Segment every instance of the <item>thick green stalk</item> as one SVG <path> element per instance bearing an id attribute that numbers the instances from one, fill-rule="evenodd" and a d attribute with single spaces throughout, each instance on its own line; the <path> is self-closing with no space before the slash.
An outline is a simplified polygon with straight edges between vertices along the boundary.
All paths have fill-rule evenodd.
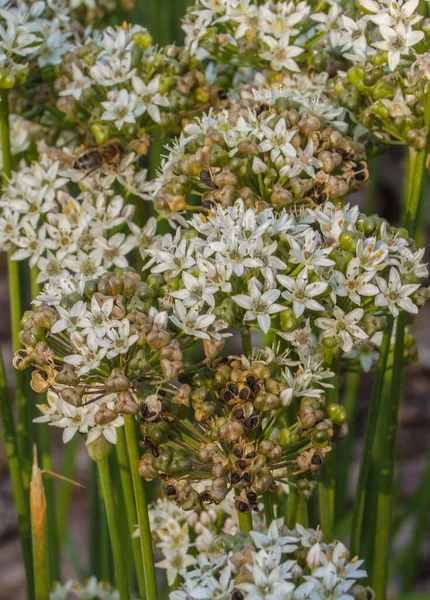
<path id="1" fill-rule="evenodd" d="M 327 456 L 321 469 L 320 475 L 320 479 L 318 487 L 318 495 L 319 507 L 320 523 L 325 542 L 331 542 L 333 533 L 335 510 L 335 476 L 334 461 L 335 457 L 332 450 Z"/>
<path id="2" fill-rule="evenodd" d="M 336 453 L 335 504 L 335 513 L 340 519 L 346 507 L 347 495 L 349 484 L 349 478 L 350 466 L 352 463 L 356 424 L 356 407 L 359 389 L 360 378 L 361 374 L 358 372 L 347 372 L 346 377 L 343 404 L 346 410 L 348 421 L 348 435 L 342 440 L 337 442 Z"/>
<path id="3" fill-rule="evenodd" d="M 242 351 L 245 356 L 249 356 L 252 352 L 252 348 L 253 348 L 252 344 L 251 333 L 249 329 L 247 329 L 242 331 L 241 330 Z"/>
<path id="4" fill-rule="evenodd" d="M 17 412 L 17 443 L 21 464 L 21 475 L 25 489 L 29 488 L 31 465 L 31 445 L 29 440 L 27 423 L 28 415 L 28 410 L 25 392 L 24 373 L 15 369 L 15 393 Z M 21 347 L 18 337 L 22 312 L 21 303 L 22 299 L 19 272 L 19 262 L 11 260 L 11 250 L 8 254 L 8 275 L 12 340 L 12 348 L 14 352 Z M 0 128 L 3 171 L 7 179 L 11 174 L 11 159 L 10 140 L 8 94 L 8 90 L 0 90 Z"/>
<path id="5" fill-rule="evenodd" d="M 116 583 L 120 596 L 120 600 L 129 600 L 129 595 L 127 581 L 125 574 L 123 558 L 124 559 L 123 553 L 121 547 L 116 513 L 115 504 L 108 457 L 104 457 L 96 461 L 98 469 L 102 493 L 106 510 L 108 524 L 114 562 L 114 566 L 116 575 Z"/>
<path id="6" fill-rule="evenodd" d="M 330 542 L 332 538 L 335 514 L 335 450 L 333 447 L 325 458 L 324 463 L 320 471 L 318 491 L 320 522 L 325 541 Z M 327 390 L 327 403 L 338 403 L 339 397 L 339 374 L 332 381 L 333 388 Z"/>
<path id="7" fill-rule="evenodd" d="M 64 482 L 59 481 L 56 496 L 56 515 L 59 544 L 61 548 L 64 543 L 69 522 L 69 511 L 73 488 L 74 487 Z M 76 452 L 80 438 L 77 435 L 65 445 L 64 444 L 61 467 L 59 471 L 63 476 L 72 480 L 74 476 Z"/>
<path id="8" fill-rule="evenodd" d="M 352 525 L 350 547 L 352 556 L 360 554 L 360 544 L 363 526 L 365 504 L 366 502 L 366 495 L 372 459 L 373 446 L 376 433 L 378 417 L 380 411 L 380 407 L 385 373 L 389 351 L 393 322 L 391 318 L 384 333 L 377 370 L 375 377 L 366 428 L 363 451 L 361 460 L 359 477 L 356 494 Z"/>
<path id="9" fill-rule="evenodd" d="M 297 522 L 298 512 L 300 500 L 300 496 L 296 489 L 291 487 L 288 495 L 287 508 L 286 520 L 286 524 L 289 529 L 294 529 Z"/>
<path id="10" fill-rule="evenodd" d="M 251 531 L 253 530 L 252 514 L 250 512 L 248 513 L 244 513 L 237 511 L 239 527 L 240 532 L 247 534 Z"/>
<path id="11" fill-rule="evenodd" d="M 89 543 L 89 564 L 90 574 L 95 576 L 99 579 L 102 579 L 101 574 L 101 553 L 106 552 L 106 544 L 101 544 L 101 532 L 102 514 L 99 508 L 99 501 L 97 469 L 95 462 L 91 461 L 90 466 L 89 497 L 89 517 L 88 521 L 89 529 L 88 533 Z"/>
<path id="12" fill-rule="evenodd" d="M 373 558 L 367 562 L 370 567 L 370 582 L 378 599 L 384 600 L 386 596 L 388 565 L 388 549 L 392 516 L 392 504 L 394 473 L 395 451 L 398 423 L 398 417 L 402 393 L 404 330 L 405 332 L 405 313 L 398 317 L 396 325 L 396 335 L 393 358 L 392 368 L 387 374 L 388 378 L 384 392 L 376 437 L 376 443 L 372 459 L 378 467 L 378 476 L 374 482 L 378 486 L 377 507 L 374 522 L 374 534 L 371 538 L 373 542 Z"/>
<path id="13" fill-rule="evenodd" d="M 263 496 L 264 509 L 266 524 L 267 527 L 269 527 L 271 523 L 274 519 L 275 517 L 273 497 L 272 492 L 266 492 Z"/>
<path id="14" fill-rule="evenodd" d="M 56 523 L 56 495 L 54 492 L 54 487 L 52 478 L 47 478 L 44 483 L 46 498 L 49 509 L 47 515 L 47 523 L 49 542 L 49 570 L 51 577 L 51 584 L 55 581 L 61 581 L 61 570 L 60 566 L 61 554 L 59 546 L 59 541 Z M 50 444 L 50 436 L 49 425 L 46 423 L 41 423 L 38 429 L 42 469 L 53 472 Z"/>
<path id="15" fill-rule="evenodd" d="M 124 421 L 127 446 L 130 463 L 138 521 L 144 573 L 145 577 L 146 600 L 157 600 L 157 591 L 155 571 L 153 556 L 152 541 L 147 504 L 143 482 L 138 472 L 139 450 L 135 419 L 133 415 L 124 415 Z"/>
<path id="16" fill-rule="evenodd" d="M 117 442 L 116 447 L 120 476 L 124 499 L 128 524 L 128 530 L 131 541 L 134 561 L 139 591 L 140 596 L 144 598 L 146 593 L 145 582 L 145 577 L 143 569 L 142 553 L 139 539 L 132 536 L 138 521 L 137 512 L 134 498 L 133 483 L 124 433 L 123 428 L 117 428 Z"/>
<path id="17" fill-rule="evenodd" d="M 22 481 L 20 460 L 18 452 L 16 436 L 11 407 L 8 396 L 8 391 L 3 362 L 2 354 L 0 351 L 0 411 L 3 428 L 3 437 L 6 455 L 8 462 L 14 500 L 15 509 L 18 521 L 18 527 L 26 575 L 27 591 L 27 598 L 30 600 L 34 599 L 33 582 L 33 573 L 30 518 L 29 506 Z"/>

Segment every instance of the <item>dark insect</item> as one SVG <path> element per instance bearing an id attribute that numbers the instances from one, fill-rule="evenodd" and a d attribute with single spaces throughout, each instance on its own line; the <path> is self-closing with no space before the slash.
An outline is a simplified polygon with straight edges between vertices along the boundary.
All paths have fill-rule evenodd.
<path id="1" fill-rule="evenodd" d="M 113 166 L 119 164 L 124 154 L 124 149 L 118 139 L 113 139 L 106 144 L 86 151 L 73 163 L 73 168 L 83 171 L 88 171 L 89 174 L 105 165 Z"/>
<path id="2" fill-rule="evenodd" d="M 166 485 L 164 490 L 166 495 L 170 497 L 175 496 L 176 494 L 176 489 L 173 485 L 169 484 L 167 485 Z"/>
<path id="3" fill-rule="evenodd" d="M 256 115 L 257 117 L 261 115 L 262 113 L 267 111 L 270 109 L 269 105 L 265 103 L 262 103 L 258 105 L 256 109 Z"/>
<path id="4" fill-rule="evenodd" d="M 218 189 L 218 187 L 215 183 L 213 179 L 213 174 L 210 168 L 206 168 L 202 170 L 201 169 L 199 176 L 202 183 L 213 189 Z"/>

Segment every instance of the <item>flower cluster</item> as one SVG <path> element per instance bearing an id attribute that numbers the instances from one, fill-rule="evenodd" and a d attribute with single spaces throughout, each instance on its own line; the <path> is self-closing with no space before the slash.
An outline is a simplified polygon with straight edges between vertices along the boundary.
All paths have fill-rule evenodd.
<path id="1" fill-rule="evenodd" d="M 2 1 L 0 9 L 0 88 L 7 89 L 13 88 L 17 84 L 22 84 L 28 77 L 32 63 L 37 64 L 39 68 L 60 64 L 64 56 L 72 47 L 72 30 L 68 8 L 48 1 L 39 0 L 28 3 L 22 0 L 10 3 Z"/>
<path id="2" fill-rule="evenodd" d="M 42 122 L 61 126 L 61 131 L 65 131 L 65 126 L 87 144 L 95 142 L 102 144 L 118 136 L 127 141 L 133 140 L 144 149 L 148 142 L 146 134 L 180 133 L 182 125 L 182 120 L 212 105 L 218 106 L 223 102 L 224 92 L 206 82 L 203 66 L 183 48 L 172 45 L 161 48 L 153 45 L 150 33 L 139 25 L 124 24 L 119 27 L 109 27 L 101 31 L 95 31 L 80 44 L 75 46 L 64 56 L 55 83 L 33 91 L 30 85 L 28 91 L 33 96 L 22 101 L 24 108 L 35 103 L 40 105 L 42 112 Z"/>
<path id="3" fill-rule="evenodd" d="M 234 206 L 226 208 L 219 206 L 213 214 L 196 216 L 188 222 L 188 229 L 178 229 L 174 243 L 170 235 L 155 239 L 147 252 L 151 259 L 149 265 L 153 274 L 162 274 L 164 281 L 163 292 L 168 295 L 174 311 L 193 311 L 196 316 L 202 311 L 221 318 L 231 327 L 242 331 L 247 329 L 276 332 L 294 347 L 314 350 L 319 342 L 337 352 L 349 352 L 386 326 L 384 316 L 397 316 L 402 309 L 414 315 L 427 298 L 428 290 L 420 287 L 419 280 L 427 276 L 427 267 L 422 263 L 424 250 L 417 250 L 404 229 L 391 228 L 382 218 L 360 214 L 358 207 L 341 206 L 328 202 L 321 208 L 301 210 L 296 216 L 284 209 L 278 213 L 269 207 L 258 214 L 239 200 Z"/>
<path id="4" fill-rule="evenodd" d="M 217 545 L 212 541 L 212 547 L 219 549 L 199 553 L 198 565 L 189 570 L 180 589 L 170 593 L 169 600 L 190 600 L 197 598 L 204 600 L 222 599 L 247 600 L 261 600 L 270 598 L 272 600 L 319 600 L 323 598 L 350 600 L 374 597 L 373 591 L 356 582 L 366 577 L 366 572 L 362 567 L 363 561 L 354 558 L 350 559 L 348 550 L 341 542 L 323 543 L 321 532 L 297 525 L 294 530 L 289 530 L 279 521 L 273 521 L 266 531 L 251 531 L 248 538 L 226 535 L 218 536 Z"/>
<path id="5" fill-rule="evenodd" d="M 419 0 L 401 0 L 393 4 L 387 0 L 363 0 L 357 5 L 331 0 L 323 5 L 312 0 L 296 2 L 278 2 L 270 0 L 257 4 L 249 0 L 198 0 L 184 19 L 183 28 L 186 35 L 186 44 L 192 53 L 200 57 L 210 57 L 217 62 L 251 66 L 258 69 L 269 69 L 276 72 L 285 71 L 290 72 L 307 71 L 316 67 L 329 71 L 329 59 L 340 58 L 343 63 L 363 63 L 377 55 L 381 65 L 387 64 L 389 70 L 393 72 L 402 60 L 413 61 L 413 53 L 424 37 L 428 27 L 419 14 L 415 14 Z"/>
<path id="6" fill-rule="evenodd" d="M 311 91 L 303 94 L 282 85 L 273 85 L 270 89 L 259 90 L 231 104 L 228 109 L 206 115 L 185 126 L 184 133 L 170 149 L 156 182 L 158 190 L 155 196 L 155 207 L 162 213 L 178 212 L 188 207 L 187 197 L 195 194 L 201 197 L 202 208 L 208 209 L 219 203 L 229 207 L 240 197 L 246 204 L 260 210 L 271 205 L 276 208 L 321 205 L 331 198 L 338 198 L 359 189 L 368 178 L 367 166 L 360 146 L 342 132 L 346 126 L 342 118 L 343 110 L 335 108 Z"/>
<path id="7" fill-rule="evenodd" d="M 87 600 L 90 598 L 94 600 L 119 600 L 120 596 L 118 591 L 112 588 L 110 584 L 99 581 L 94 577 L 92 577 L 82 585 L 79 582 L 70 580 L 63 584 L 56 582 L 50 594 L 50 600 L 68 600 L 71 596 L 79 600 Z"/>
<path id="8" fill-rule="evenodd" d="M 23 316 L 20 338 L 26 349 L 16 352 L 14 366 L 20 370 L 32 366 L 31 388 L 39 393 L 51 390 L 56 393 L 49 397 L 49 404 L 40 406 L 43 415 L 39 420 L 65 428 L 64 441 L 68 441 L 78 431 L 87 435 L 90 442 L 102 435 L 110 442 L 115 442 L 115 427 L 122 424 L 118 414 L 137 414 L 140 396 L 147 397 L 147 387 L 175 379 L 184 364 L 178 340 L 172 339 L 167 329 L 168 323 L 167 314 L 149 306 L 153 292 L 133 270 L 117 270 L 98 280 L 61 279 L 58 284 L 50 283 L 36 299 L 34 310 L 28 311 Z"/>
<path id="9" fill-rule="evenodd" d="M 0 199 L 0 249 L 13 251 L 12 260 L 29 259 L 29 265 L 38 269 L 37 282 L 56 281 L 71 274 L 98 277 L 108 269 L 128 266 L 129 253 L 139 245 L 143 249 L 146 237 L 155 229 L 155 223 L 151 219 L 143 229 L 132 221 L 135 208 L 133 204 L 126 203 L 125 198 L 132 194 L 140 201 L 149 197 L 147 193 L 146 170 L 137 170 L 134 153 L 123 156 L 123 148 L 117 144 L 114 154 L 118 164 L 104 163 L 106 157 L 101 150 L 89 151 L 75 161 L 72 157 L 64 155 L 72 163 L 67 167 L 47 156 L 42 156 L 39 161 L 14 172 Z M 102 169 L 91 169 L 93 163 Z"/>
<path id="10" fill-rule="evenodd" d="M 193 552 L 195 548 L 199 553 L 203 552 L 214 551 L 218 535 L 222 532 L 234 535 L 238 530 L 237 514 L 230 494 L 230 496 L 215 508 L 211 507 L 199 512 L 194 511 L 185 512 L 167 499 L 159 499 L 149 507 L 149 516 L 154 540 L 154 546 L 157 552 L 161 553 L 163 559 L 156 563 L 157 568 L 165 569 L 169 585 L 173 585 L 178 576 L 184 577 L 191 566 L 197 564 L 197 560 Z M 135 535 L 139 535 L 138 529 Z"/>
<path id="11" fill-rule="evenodd" d="M 260 352 L 249 358 L 242 356 L 210 361 L 193 376 L 185 372 L 178 377 L 185 382 L 175 396 L 177 402 L 191 408 L 193 417 L 186 419 L 187 409 L 175 416 L 166 397 L 168 386 L 162 392 L 149 397 L 140 404 L 141 428 L 144 438 L 143 446 L 147 449 L 139 464 L 139 473 L 147 480 L 164 479 L 164 493 L 185 510 L 197 510 L 207 503 L 220 504 L 233 489 L 235 493 L 235 506 L 239 512 L 246 513 L 253 509 L 258 510 L 258 502 L 261 495 L 275 488 L 275 478 L 280 480 L 309 471 L 313 475 L 319 470 L 334 440 L 343 438 L 347 434 L 346 413 L 339 404 L 325 404 L 324 391 L 331 385 L 325 381 L 334 375 L 302 355 L 302 360 L 290 360 L 287 354 L 276 356 L 269 352 L 269 357 L 264 360 Z M 298 414 L 288 423 L 287 409 L 293 402 Z M 296 484 L 305 496 L 312 484 L 304 480 Z"/>

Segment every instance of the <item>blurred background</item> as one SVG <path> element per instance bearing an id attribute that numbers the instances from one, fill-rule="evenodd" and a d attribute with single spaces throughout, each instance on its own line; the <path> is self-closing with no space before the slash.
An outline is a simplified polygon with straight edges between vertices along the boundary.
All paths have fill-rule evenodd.
<path id="1" fill-rule="evenodd" d="M 416 494 L 421 489 L 430 489 L 429 433 L 430 429 L 430 302 L 420 312 L 420 319 L 414 330 L 418 349 L 418 361 L 408 368 L 405 385 L 405 394 L 400 419 L 397 454 L 397 489 L 399 511 L 394 517 L 395 535 L 393 541 L 396 559 L 391 561 L 393 595 L 400 583 L 411 591 L 430 593 L 430 494 Z M 50 427 L 54 470 L 83 484 L 87 489 L 73 489 L 69 509 L 56 517 L 61 521 L 65 543 L 62 578 L 63 582 L 70 578 L 83 580 L 90 575 L 90 566 L 96 559 L 88 548 L 89 528 L 94 528 L 102 536 L 106 534 L 105 524 L 102 518 L 89 523 L 89 502 L 97 490 L 88 489 L 91 464 L 82 440 L 76 436 L 67 446 L 67 452 L 61 440 L 62 430 Z M 0 438 L 0 600 L 25 600 L 24 569 L 23 568 L 11 487 L 3 444 Z M 187 0 L 146 0 L 135 7 L 126 0 L 117 6 L 112 2 L 101 23 L 119 24 L 124 20 L 145 25 L 150 31 L 155 42 L 161 45 L 182 41 L 180 19 L 186 10 Z M 395 147 L 381 158 L 372 160 L 371 170 L 375 175 L 367 191 L 350 199 L 364 211 L 378 214 L 397 226 L 400 220 L 400 197 L 403 187 L 403 152 Z M 349 505 L 353 504 L 355 487 L 373 376 L 365 375 L 361 380 L 357 413 L 354 422 L 357 434 L 354 449 L 354 462 L 347 492 Z M 0 340 L 10 388 L 13 382 L 10 339 L 6 255 L 0 255 Z M 423 214 L 419 246 L 426 244 L 430 247 L 429 214 Z M 63 494 L 67 484 L 54 481 L 54 494 Z M 341 521 L 337 535 L 342 538 L 346 528 Z M 161 147 L 152 156 L 153 168 Z M 427 185 L 423 188 L 429 193 L 427 173 Z M 104 565 L 99 565 L 101 576 Z"/>

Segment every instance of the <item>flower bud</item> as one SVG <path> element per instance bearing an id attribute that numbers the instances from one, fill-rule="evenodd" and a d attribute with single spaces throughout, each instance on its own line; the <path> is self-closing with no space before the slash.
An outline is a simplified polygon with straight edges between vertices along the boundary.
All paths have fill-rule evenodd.
<path id="1" fill-rule="evenodd" d="M 82 399 L 85 391 L 85 387 L 79 386 L 77 387 L 68 387 L 60 390 L 59 394 L 62 399 L 67 403 L 73 406 L 78 407 L 82 405 Z"/>
<path id="2" fill-rule="evenodd" d="M 118 369 L 113 369 L 111 374 L 105 381 L 105 388 L 107 393 L 111 393 L 125 391 L 129 389 L 131 384 L 129 379 Z"/>
<path id="3" fill-rule="evenodd" d="M 134 399 L 131 393 L 127 391 L 122 391 L 117 394 L 117 398 L 114 411 L 118 414 L 134 415 L 138 414 L 139 410 L 138 404 Z"/>
<path id="4" fill-rule="evenodd" d="M 98 462 L 108 457 L 112 449 L 112 445 L 107 441 L 103 435 L 100 435 L 98 438 L 86 446 L 88 453 L 90 457 L 93 461 Z"/>
<path id="5" fill-rule="evenodd" d="M 210 339 L 203 339 L 203 346 L 206 358 L 213 360 L 221 352 L 224 347 L 225 343 L 225 339 L 218 340 Z"/>
<path id="6" fill-rule="evenodd" d="M 106 425 L 114 421 L 118 417 L 117 413 L 112 410 L 108 407 L 106 403 L 102 403 L 99 409 L 94 416 L 94 420 L 97 425 Z"/>

